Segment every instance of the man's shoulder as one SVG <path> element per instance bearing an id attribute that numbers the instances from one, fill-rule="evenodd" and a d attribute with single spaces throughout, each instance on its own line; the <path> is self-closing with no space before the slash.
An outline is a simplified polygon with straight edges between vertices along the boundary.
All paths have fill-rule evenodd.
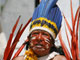
<path id="1" fill-rule="evenodd" d="M 13 59 L 14 60 L 26 60 L 24 58 L 24 54 L 23 56 L 19 56 Z"/>
<path id="2" fill-rule="evenodd" d="M 51 60 L 67 60 L 65 56 L 61 55 L 58 55 L 56 56 Z"/>

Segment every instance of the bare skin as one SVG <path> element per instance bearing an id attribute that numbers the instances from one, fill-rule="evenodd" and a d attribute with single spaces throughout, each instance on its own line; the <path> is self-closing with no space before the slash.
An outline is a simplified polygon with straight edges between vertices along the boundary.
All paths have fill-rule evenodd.
<path id="1" fill-rule="evenodd" d="M 60 55 L 58 55 L 56 56 L 51 60 L 67 60 L 65 56 Z"/>
<path id="2" fill-rule="evenodd" d="M 19 56 L 13 59 L 14 60 L 25 60 L 24 57 L 25 56 Z"/>
<path id="3" fill-rule="evenodd" d="M 65 56 L 59 55 L 56 56 L 52 59 L 50 60 L 67 60 Z M 25 60 L 24 57 L 25 56 L 19 56 L 15 58 L 13 59 L 15 60 Z"/>

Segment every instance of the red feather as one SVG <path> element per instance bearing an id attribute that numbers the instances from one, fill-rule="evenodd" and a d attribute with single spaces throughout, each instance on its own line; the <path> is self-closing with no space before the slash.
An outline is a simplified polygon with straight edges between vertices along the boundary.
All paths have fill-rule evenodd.
<path id="1" fill-rule="evenodd" d="M 15 25 L 14 26 L 12 30 L 12 33 L 10 34 L 8 42 L 4 52 L 4 56 L 3 59 L 6 60 L 7 60 L 7 58 L 9 54 L 11 46 L 12 39 L 16 28 L 20 19 L 21 16 L 19 16 L 17 20 Z"/>
<path id="2" fill-rule="evenodd" d="M 13 44 L 12 41 L 14 33 L 20 19 L 20 15 L 19 17 L 16 22 L 16 23 L 13 28 L 12 30 L 12 34 L 11 32 L 7 45 L 7 46 L 5 50 L 3 60 L 10 60 L 14 51 L 15 48 L 21 36 L 25 29 L 28 25 L 30 22 L 32 18 L 30 18 L 30 19 L 22 29 L 21 31 L 22 23 L 21 25 L 14 40 L 13 39 Z M 24 46 L 23 44 L 20 50 L 22 50 Z M 12 42 L 12 45 L 11 44 Z"/>
<path id="3" fill-rule="evenodd" d="M 26 44 L 27 41 L 28 43 L 28 40 L 26 40 L 21 46 L 15 54 L 13 58 L 12 59 L 12 60 L 19 55 L 22 50 Z"/>
<path id="4" fill-rule="evenodd" d="M 67 48 L 62 39 L 61 34 L 61 30 L 59 33 L 59 39 L 64 52 L 67 59 L 68 60 L 72 59 L 70 58 L 70 54 Z"/>

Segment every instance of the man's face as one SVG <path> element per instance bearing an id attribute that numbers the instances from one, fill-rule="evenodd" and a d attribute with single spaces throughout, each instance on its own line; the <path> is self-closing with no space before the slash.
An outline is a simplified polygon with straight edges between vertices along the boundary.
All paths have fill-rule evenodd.
<path id="1" fill-rule="evenodd" d="M 42 56 L 46 55 L 50 53 L 50 50 L 53 45 L 53 43 L 52 45 L 53 41 L 49 33 L 45 31 L 41 30 L 36 30 L 32 32 L 29 39 L 30 39 L 30 47 L 36 55 L 41 56 Z"/>

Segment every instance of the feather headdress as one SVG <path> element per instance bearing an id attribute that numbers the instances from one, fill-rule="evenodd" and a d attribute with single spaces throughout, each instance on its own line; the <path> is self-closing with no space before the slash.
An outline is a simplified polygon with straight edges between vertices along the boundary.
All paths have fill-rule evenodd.
<path id="1" fill-rule="evenodd" d="M 62 18 L 61 12 L 59 8 L 56 4 L 57 0 L 42 0 L 39 6 L 35 9 L 32 19 L 30 28 L 30 32 L 32 32 L 32 31 L 37 29 L 44 30 L 50 33 L 54 39 L 55 39 L 59 31 L 61 26 Z"/>

